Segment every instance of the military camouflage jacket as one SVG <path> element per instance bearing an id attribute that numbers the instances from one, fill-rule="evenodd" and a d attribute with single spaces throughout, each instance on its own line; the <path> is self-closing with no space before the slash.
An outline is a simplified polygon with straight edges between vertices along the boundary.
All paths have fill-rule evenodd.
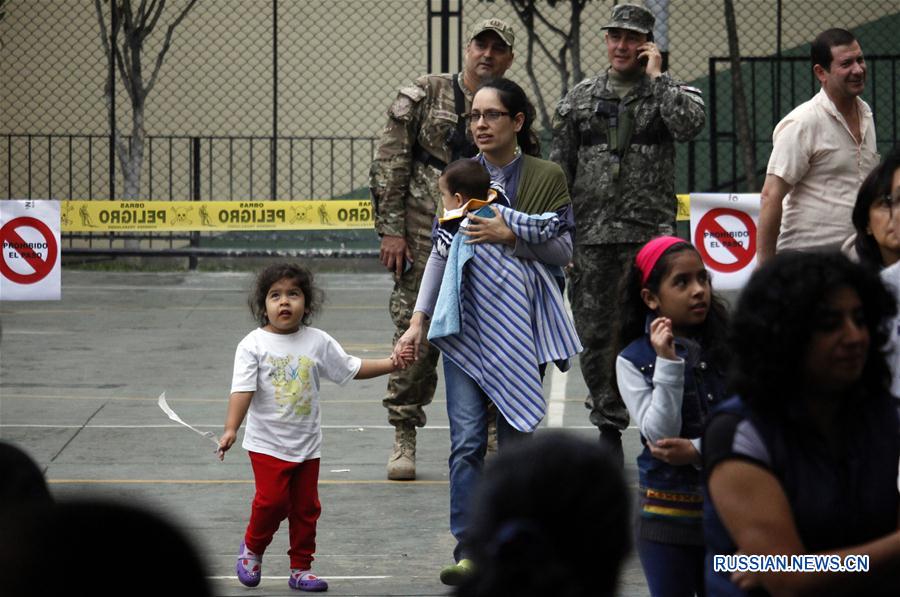
<path id="1" fill-rule="evenodd" d="M 654 80 L 645 75 L 621 101 L 608 83 L 608 71 L 579 83 L 557 106 L 553 124 L 553 143 L 550 159 L 560 164 L 565 172 L 570 186 L 576 225 L 576 244 L 598 244 L 643 242 L 660 233 L 673 234 L 676 210 L 674 183 L 675 154 L 674 141 L 688 141 L 700 132 L 705 122 L 704 105 L 699 91 L 664 74 Z M 615 175 L 616 152 L 610 150 L 610 114 L 616 114 L 621 123 L 623 109 L 632 110 L 633 122 L 629 145 L 619 152 L 618 176 Z"/>
<path id="2" fill-rule="evenodd" d="M 376 214 L 375 221 L 377 233 L 405 237 L 409 242 L 422 241 L 430 249 L 432 221 L 441 203 L 437 182 L 440 172 L 437 168 L 414 158 L 413 153 L 416 144 L 440 161 L 449 162 L 451 156 L 446 140 L 456 127 L 458 118 L 455 108 L 451 74 L 430 74 L 416 79 L 411 85 L 402 87 L 388 111 L 388 121 L 382 132 L 370 171 L 370 182 Z M 458 79 L 465 96 L 465 112 L 470 109 L 473 94 L 462 83 L 462 73 Z"/>

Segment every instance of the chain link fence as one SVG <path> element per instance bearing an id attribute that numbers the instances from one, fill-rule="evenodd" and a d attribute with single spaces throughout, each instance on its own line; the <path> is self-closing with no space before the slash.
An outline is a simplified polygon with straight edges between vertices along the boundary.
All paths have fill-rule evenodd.
<path id="1" fill-rule="evenodd" d="M 480 19 L 499 16 L 513 24 L 517 34 L 515 63 L 506 75 L 520 82 L 537 105 L 544 137 L 555 103 L 574 83 L 607 67 L 601 28 L 615 2 L 604 0 L 348 0 L 337 2 L 298 2 L 282 0 L 197 0 L 175 29 L 155 83 L 147 96 L 141 127 L 146 136 L 137 197 L 146 200 L 228 200 L 364 198 L 373 147 L 396 89 L 425 71 L 459 70 L 466 28 Z M 666 53 L 671 74 L 703 90 L 707 106 L 707 126 L 697 139 L 678 148 L 677 191 L 758 190 L 771 147 L 771 131 L 780 118 L 818 89 L 808 61 L 809 42 L 824 29 L 838 26 L 853 30 L 867 56 L 869 81 L 864 96 L 875 112 L 876 132 L 881 152 L 898 141 L 898 76 L 900 8 L 895 0 L 749 0 L 733 3 L 743 96 L 734 94 L 724 0 L 645 0 L 657 17 L 656 41 Z M 122 166 L 111 147 L 110 107 L 118 130 L 126 136 L 132 132 L 133 112 L 119 72 L 113 74 L 116 92 L 108 102 L 103 93 L 109 71 L 101 34 L 101 19 L 108 35 L 116 23 L 106 0 L 7 0 L 0 33 L 0 198 L 110 199 L 126 197 Z M 191 0 L 170 0 L 144 46 L 143 76 L 148 81 L 167 29 Z M 754 183 L 748 183 L 738 142 L 737 103 L 745 104 L 755 161 Z M 112 247 L 122 235 L 104 235 Z"/>

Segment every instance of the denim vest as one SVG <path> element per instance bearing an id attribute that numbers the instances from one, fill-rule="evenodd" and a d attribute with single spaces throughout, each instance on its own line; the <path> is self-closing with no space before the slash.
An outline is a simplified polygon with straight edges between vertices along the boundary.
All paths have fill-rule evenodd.
<path id="1" fill-rule="evenodd" d="M 671 524 L 700 527 L 703 501 L 701 472 L 693 465 L 673 466 L 653 457 L 646 445 L 646 438 L 640 436 L 644 447 L 637 460 L 639 474 L 642 528 L 643 535 L 645 527 L 655 540 L 666 540 L 659 535 L 666 532 L 659 528 L 650 531 L 646 523 L 652 520 L 663 523 L 671 528 Z M 685 361 L 684 376 L 684 387 L 681 413 L 682 423 L 679 437 L 693 439 L 702 435 L 707 415 L 712 406 L 722 401 L 724 394 L 724 373 L 710 362 L 704 350 L 694 340 L 675 338 L 676 355 Z M 653 375 L 657 356 L 647 334 L 629 344 L 620 354 L 641 372 L 649 387 L 653 387 Z"/>
<path id="2" fill-rule="evenodd" d="M 765 446 L 770 458 L 770 472 L 778 479 L 789 501 L 797 530 L 807 552 L 821 552 L 868 542 L 896 530 L 898 506 L 897 465 L 900 449 L 897 413 L 890 398 L 865 402 L 865 408 L 851 405 L 852 412 L 842 419 L 847 422 L 842 439 L 842 450 L 839 456 L 831 454 L 821 437 L 799 413 L 792 414 L 789 421 L 760 417 L 738 397 L 732 397 L 715 407 L 712 417 L 722 413 L 736 414 L 751 422 Z M 747 595 L 731 582 L 729 573 L 713 571 L 713 556 L 735 554 L 736 546 L 719 517 L 711 500 L 705 499 L 703 521 L 707 550 L 705 580 L 708 597 L 739 596 Z M 896 594 L 896 586 L 884 591 L 874 587 L 867 595 Z M 768 595 L 766 591 L 756 590 L 749 595 Z"/>

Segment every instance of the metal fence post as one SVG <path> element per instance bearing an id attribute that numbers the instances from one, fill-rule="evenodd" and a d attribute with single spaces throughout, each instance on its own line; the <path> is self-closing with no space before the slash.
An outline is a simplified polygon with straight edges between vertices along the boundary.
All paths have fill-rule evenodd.
<path id="1" fill-rule="evenodd" d="M 269 154 L 270 158 L 270 183 L 269 194 L 271 200 L 275 200 L 277 193 L 277 149 L 278 127 L 278 0 L 273 0 L 272 5 L 273 14 L 272 29 L 272 54 L 273 100 L 272 135 Z"/>
<path id="2" fill-rule="evenodd" d="M 199 201 L 201 198 L 201 180 L 200 157 L 201 139 L 198 137 L 191 137 L 191 201 Z M 193 249 L 199 247 L 200 241 L 200 235 L 199 231 L 192 231 L 190 234 L 190 245 Z M 189 258 L 189 269 L 192 271 L 197 269 L 198 263 L 198 257 L 193 253 Z"/>

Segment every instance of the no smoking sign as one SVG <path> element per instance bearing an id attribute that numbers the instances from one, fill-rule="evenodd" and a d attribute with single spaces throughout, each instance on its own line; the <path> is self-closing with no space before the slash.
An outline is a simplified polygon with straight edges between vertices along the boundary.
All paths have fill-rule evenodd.
<path id="1" fill-rule="evenodd" d="M 708 211 L 697 224 L 694 243 L 700 252 L 707 266 L 714 270 L 727 273 L 735 272 L 749 265 L 756 253 L 756 226 L 752 218 L 743 212 L 727 208 L 719 208 Z"/>
<path id="2" fill-rule="evenodd" d="M 58 300 L 60 296 L 60 211 L 58 202 L 41 200 L 0 200 L 0 288 L 0 300 Z"/>
<path id="3" fill-rule="evenodd" d="M 757 243 L 757 222 L 759 207 L 759 194 L 692 194 L 690 206 L 691 212 L 691 239 L 701 256 L 705 265 L 713 274 L 713 285 L 720 290 L 742 288 L 755 266 Z"/>

